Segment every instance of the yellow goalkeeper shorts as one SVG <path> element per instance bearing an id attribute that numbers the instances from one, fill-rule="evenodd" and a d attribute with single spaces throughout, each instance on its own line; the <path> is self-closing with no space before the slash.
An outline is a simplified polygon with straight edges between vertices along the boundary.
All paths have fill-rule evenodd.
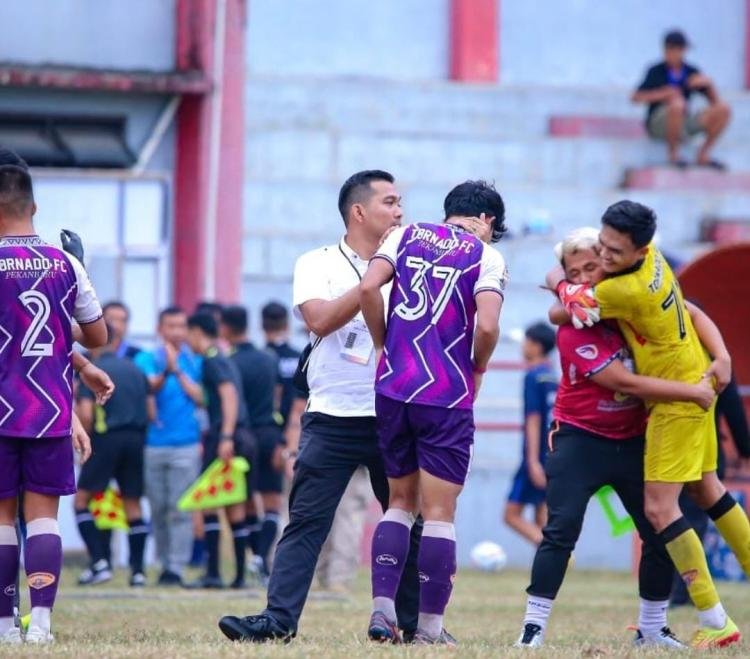
<path id="1" fill-rule="evenodd" d="M 686 414 L 684 405 L 657 404 L 651 409 L 646 434 L 646 449 L 644 463 L 644 476 L 646 481 L 685 483 L 700 480 L 704 472 L 716 471 L 718 449 L 714 411 L 715 401 L 709 411 L 703 412 L 696 407 L 696 414 Z"/>

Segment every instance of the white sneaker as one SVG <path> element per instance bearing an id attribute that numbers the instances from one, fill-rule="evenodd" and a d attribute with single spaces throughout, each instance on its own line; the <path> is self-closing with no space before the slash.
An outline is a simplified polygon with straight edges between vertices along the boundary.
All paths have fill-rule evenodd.
<path id="1" fill-rule="evenodd" d="M 19 628 L 15 626 L 5 631 L 3 634 L 0 634 L 0 645 L 20 645 L 22 642 L 22 638 L 21 633 Z"/>
<path id="2" fill-rule="evenodd" d="M 101 559 L 89 568 L 85 569 L 79 576 L 78 583 L 80 585 L 94 585 L 110 581 L 113 577 L 111 567 L 106 559 Z"/>
<path id="3" fill-rule="evenodd" d="M 27 643 L 38 644 L 48 644 L 54 641 L 51 631 L 43 629 L 40 627 L 35 625 L 31 625 L 25 635 L 25 640 Z"/>
<path id="4" fill-rule="evenodd" d="M 679 641 L 669 628 L 665 626 L 657 633 L 644 636 L 640 630 L 636 628 L 636 636 L 634 640 L 634 645 L 641 647 L 665 647 L 673 649 L 688 649 L 686 645 Z"/>
<path id="5" fill-rule="evenodd" d="M 534 623 L 526 623 L 522 632 L 514 647 L 521 648 L 537 648 L 542 646 L 544 634 L 543 633 L 542 627 Z"/>

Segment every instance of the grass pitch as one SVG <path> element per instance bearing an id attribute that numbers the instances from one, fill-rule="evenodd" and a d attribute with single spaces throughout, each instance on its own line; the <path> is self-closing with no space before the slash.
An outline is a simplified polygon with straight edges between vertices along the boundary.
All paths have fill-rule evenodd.
<path id="1" fill-rule="evenodd" d="M 374 646 L 364 639 L 369 614 L 368 573 L 361 571 L 352 597 L 336 598 L 312 591 L 296 638 L 291 644 L 235 645 L 224 638 L 216 624 L 220 616 L 227 613 L 243 615 L 260 612 L 266 602 L 262 591 L 214 591 L 200 592 L 149 587 L 139 590 L 128 588 L 122 572 L 109 584 L 84 589 L 73 584 L 77 571 L 67 568 L 53 618 L 54 646 L 40 647 L 0 648 L 0 656 L 19 657 L 128 658 L 215 657 L 307 657 L 352 659 L 365 656 L 412 657 L 445 656 L 446 648 Z M 637 620 L 636 581 L 627 574 L 571 571 L 552 614 L 545 647 L 532 656 L 560 658 L 668 656 L 667 652 L 637 651 L 630 645 L 634 635 L 624 628 Z M 491 574 L 460 570 L 445 625 L 459 639 L 461 657 L 522 657 L 529 653 L 511 648 L 518 635 L 524 610 L 527 572 L 513 571 Z M 749 640 L 716 653 L 723 656 L 750 657 L 750 585 L 721 583 L 719 587 L 725 606 Z M 683 608 L 670 613 L 670 624 L 679 637 L 687 641 L 695 626 L 694 610 Z"/>

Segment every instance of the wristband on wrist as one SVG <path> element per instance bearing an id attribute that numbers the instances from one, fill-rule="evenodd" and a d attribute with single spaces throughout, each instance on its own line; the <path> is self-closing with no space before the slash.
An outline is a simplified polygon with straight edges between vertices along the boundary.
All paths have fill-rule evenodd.
<path id="1" fill-rule="evenodd" d="M 220 436 L 220 440 L 223 441 L 233 441 L 235 437 L 231 434 L 222 433 Z"/>
<path id="2" fill-rule="evenodd" d="M 483 374 L 487 372 L 487 367 L 481 368 L 475 365 L 473 367 L 473 371 L 474 373 Z"/>

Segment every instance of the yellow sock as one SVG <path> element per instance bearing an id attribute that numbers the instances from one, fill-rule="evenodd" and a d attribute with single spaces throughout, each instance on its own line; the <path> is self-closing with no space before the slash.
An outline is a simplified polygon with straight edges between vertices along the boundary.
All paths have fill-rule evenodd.
<path id="1" fill-rule="evenodd" d="M 665 543 L 666 548 L 679 574 L 686 584 L 688 592 L 696 608 L 701 611 L 712 608 L 720 602 L 719 597 L 709 572 L 705 554 L 699 538 L 683 516 L 666 528 L 660 535 Z"/>
<path id="2" fill-rule="evenodd" d="M 750 523 L 745 512 L 735 500 L 727 493 L 707 512 L 713 520 L 719 532 L 732 550 L 747 576 L 750 577 Z"/>

